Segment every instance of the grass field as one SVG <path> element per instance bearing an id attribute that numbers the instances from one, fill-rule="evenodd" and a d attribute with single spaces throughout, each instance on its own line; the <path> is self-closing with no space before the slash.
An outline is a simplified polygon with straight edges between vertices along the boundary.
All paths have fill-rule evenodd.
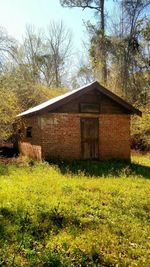
<path id="1" fill-rule="evenodd" d="M 47 266 L 108 266 L 137 266 L 141 267 L 150 266 L 150 157 L 147 155 L 143 156 L 135 155 L 131 164 L 113 161 L 104 163 L 74 162 L 70 163 L 60 162 L 54 164 L 28 162 L 24 160 L 19 163 L 4 165 L 0 165 L 0 266 Z"/>

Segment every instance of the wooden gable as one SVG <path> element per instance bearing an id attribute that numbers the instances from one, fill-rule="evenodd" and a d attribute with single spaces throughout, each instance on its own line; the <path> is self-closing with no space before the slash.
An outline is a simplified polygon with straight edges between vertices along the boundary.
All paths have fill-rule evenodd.
<path id="1" fill-rule="evenodd" d="M 56 97 L 38 105 L 30 109 L 19 114 L 17 117 L 31 116 L 34 114 L 42 114 L 48 112 L 77 113 L 83 112 L 90 113 L 99 113 L 103 114 L 107 113 L 112 114 L 136 114 L 142 117 L 142 112 L 134 107 L 130 104 L 109 90 L 102 86 L 96 81 L 92 83 L 85 86 L 69 92 L 61 96 Z"/>
<path id="2" fill-rule="evenodd" d="M 106 96 L 101 93 L 96 89 L 95 89 L 88 92 L 83 95 L 76 98 L 77 99 L 72 100 L 67 103 L 62 105 L 58 108 L 57 108 L 52 112 L 61 113 L 88 113 L 115 114 L 123 114 L 123 113 L 127 114 L 130 112 L 127 110 L 118 103 Z"/>

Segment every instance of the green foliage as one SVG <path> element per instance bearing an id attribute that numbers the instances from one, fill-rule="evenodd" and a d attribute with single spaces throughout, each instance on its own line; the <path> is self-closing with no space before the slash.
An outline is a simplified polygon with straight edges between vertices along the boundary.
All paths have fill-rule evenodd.
<path id="1" fill-rule="evenodd" d="M 102 35 L 102 32 L 98 29 L 95 28 L 94 33 L 91 39 L 91 46 L 89 50 L 90 57 L 92 66 L 94 70 L 95 74 L 95 75 L 100 82 L 101 84 L 105 85 L 104 76 L 106 76 L 102 74 L 104 74 L 103 71 L 105 67 L 106 61 L 107 58 L 112 45 L 109 37 L 105 35 Z M 90 27 L 89 25 L 88 29 Z"/>
<path id="2" fill-rule="evenodd" d="M 20 71 L 16 71 L 13 73 L 9 73 L 0 76 L 0 100 L 1 104 L 0 109 L 0 126 L 1 130 L 0 135 L 0 140 L 5 140 L 12 134 L 13 130 L 12 125 L 13 123 L 16 119 L 17 114 L 21 113 L 20 112 L 39 104 L 49 99 L 64 93 L 68 90 L 65 88 L 52 88 L 44 86 L 40 84 L 36 84 L 30 81 L 25 81 Z"/>
<path id="3" fill-rule="evenodd" d="M 13 73 L 9 72 L 7 74 L 3 75 L 0 77 L 1 85 L 5 90 L 9 92 L 13 91 L 17 98 L 21 110 L 25 110 L 41 103 L 49 99 L 64 93 L 68 90 L 66 88 L 62 88 L 48 87 L 41 84 L 37 84 L 32 81 L 33 80 L 28 79 L 26 80 L 20 70 L 16 69 Z"/>
<path id="4" fill-rule="evenodd" d="M 0 177 L 1 181 L 0 194 L 0 265 L 5 266 L 91 266 L 149 266 L 149 220 L 150 204 L 148 196 L 150 187 L 150 182 L 149 178 L 150 166 L 149 156 L 143 156 L 135 155 L 133 163 L 119 162 L 114 161 L 106 162 L 74 162 L 70 163 L 64 162 L 59 162 L 49 165 L 46 163 L 37 163 L 24 160 L 20 160 L 20 164 L 6 165 L 8 166 L 0 165 Z"/>
<path id="5" fill-rule="evenodd" d="M 0 109 L 0 140 L 4 140 L 8 138 L 12 131 L 12 123 L 13 123 L 18 112 L 19 112 L 18 101 L 16 94 L 12 91 L 10 91 L 0 86 L 0 104 L 1 102 Z"/>
<path id="6" fill-rule="evenodd" d="M 68 90 L 65 88 L 61 88 L 47 87 L 40 84 L 35 84 L 26 82 L 22 82 L 19 86 L 16 87 L 16 94 L 21 107 L 21 110 L 26 110 L 39 104 L 52 98 L 62 94 L 66 92 Z"/>
<path id="7" fill-rule="evenodd" d="M 88 27 L 87 27 L 90 37 L 90 47 L 89 52 L 92 66 L 95 74 L 98 80 L 102 83 L 104 66 L 107 71 L 106 73 L 107 81 L 106 85 L 116 93 L 123 97 L 130 102 L 133 103 L 137 102 L 147 106 L 149 99 L 149 86 L 150 80 L 149 73 L 149 57 L 150 53 L 149 48 L 149 20 L 148 13 L 150 2 L 146 0 L 144 1 L 123 1 L 125 0 L 115 2 L 116 16 L 111 17 L 111 25 L 108 30 L 103 35 L 99 23 L 95 26 L 88 22 Z M 110 23 L 109 19 L 105 18 L 105 24 Z"/>
<path id="8" fill-rule="evenodd" d="M 150 41 L 150 20 L 149 20 L 146 25 L 146 26 L 143 30 L 143 34 L 146 41 Z"/>
<path id="9" fill-rule="evenodd" d="M 132 118 L 131 131 L 131 146 L 134 150 L 135 149 L 143 151 L 150 151 L 150 114 L 147 109 L 147 111 L 145 114 L 144 112 L 142 118 L 135 116 Z"/>

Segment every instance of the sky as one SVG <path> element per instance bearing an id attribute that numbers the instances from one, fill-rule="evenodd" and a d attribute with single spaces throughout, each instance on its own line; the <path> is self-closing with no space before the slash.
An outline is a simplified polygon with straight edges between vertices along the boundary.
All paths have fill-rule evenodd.
<path id="1" fill-rule="evenodd" d="M 42 28 L 46 29 L 51 21 L 58 21 L 63 20 L 66 26 L 71 29 L 74 37 L 73 42 L 75 47 L 80 50 L 82 46 L 83 41 L 86 35 L 85 27 L 83 21 L 93 20 L 94 14 L 91 10 L 87 9 L 83 11 L 83 10 L 79 8 L 75 8 L 71 9 L 61 7 L 59 0 L 0 0 L 0 26 L 5 28 L 10 35 L 21 41 L 23 35 L 25 31 L 25 27 L 29 24 L 34 25 L 38 28 Z M 112 7 L 113 0 L 106 0 L 107 9 L 111 9 Z"/>
<path id="2" fill-rule="evenodd" d="M 83 24 L 83 20 L 87 21 L 88 19 L 92 19 L 93 15 L 90 10 L 82 11 L 83 10 L 78 8 L 72 9 L 66 8 L 62 8 L 58 0 L 0 0 L 0 26 L 5 28 L 8 33 L 20 41 L 22 38 L 25 31 L 25 27 L 29 24 L 34 25 L 38 28 L 43 28 L 47 29 L 48 25 L 49 25 L 50 21 L 58 21 L 63 20 L 66 26 L 72 30 L 74 38 L 73 37 L 73 42 L 77 49 L 81 49 L 82 43 L 84 36 L 85 28 Z"/>

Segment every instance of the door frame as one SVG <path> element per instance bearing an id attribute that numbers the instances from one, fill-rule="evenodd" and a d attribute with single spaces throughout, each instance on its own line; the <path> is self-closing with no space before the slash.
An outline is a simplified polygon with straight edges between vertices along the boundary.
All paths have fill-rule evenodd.
<path id="1" fill-rule="evenodd" d="M 87 116 L 83 116 L 81 117 L 80 118 L 80 141 L 81 155 L 81 159 L 84 160 L 92 160 L 96 161 L 94 160 L 99 160 L 99 154 L 100 156 L 99 151 L 99 137 L 100 139 L 99 134 L 100 125 L 99 121 L 99 117 L 95 116 L 89 116 L 85 117 Z M 98 148 L 98 158 L 96 159 L 84 159 L 83 155 L 84 155 L 83 145 L 82 141 L 83 139 L 82 124 L 82 120 L 94 120 L 92 119 L 97 120 L 98 126 L 98 138 L 97 142 Z"/>

